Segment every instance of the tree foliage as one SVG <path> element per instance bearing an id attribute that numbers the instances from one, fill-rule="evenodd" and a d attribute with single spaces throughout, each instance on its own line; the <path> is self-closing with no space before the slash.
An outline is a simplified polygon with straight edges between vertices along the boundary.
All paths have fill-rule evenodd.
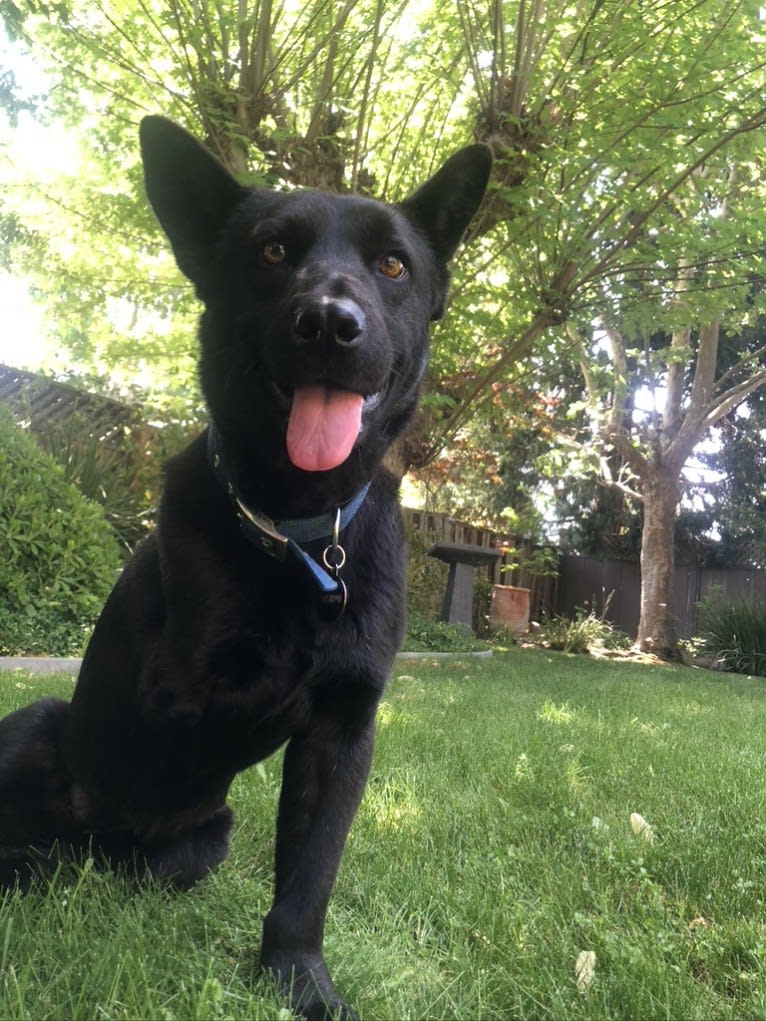
<path id="1" fill-rule="evenodd" d="M 242 179 L 278 187 L 319 186 L 399 198 L 452 148 L 474 137 L 490 143 L 496 155 L 493 189 L 456 266 L 449 322 L 436 330 L 421 419 L 402 452 L 402 466 L 444 462 L 445 451 L 482 447 L 489 455 L 482 469 L 502 480 L 502 463 L 511 471 L 509 424 L 526 418 L 537 436 L 558 435 L 560 472 L 547 468 L 554 491 L 564 470 L 590 465 L 644 501 L 645 527 L 657 518 L 645 508 L 657 496 L 665 553 L 685 460 L 704 433 L 727 417 L 766 381 L 762 352 L 748 332 L 761 312 L 766 229 L 762 173 L 766 119 L 764 36 L 755 0 L 578 0 L 564 6 L 540 0 L 437 0 L 383 4 L 381 0 L 313 0 L 303 3 L 242 0 L 227 6 L 206 0 L 61 1 L 3 0 L 0 9 L 9 32 L 46 67 L 51 83 L 37 117 L 68 125 L 80 147 L 72 172 L 30 168 L 5 183 L 0 222 L 8 262 L 32 277 L 61 341 L 82 363 L 132 379 L 143 369 L 159 391 L 188 392 L 193 375 L 192 306 L 143 203 L 135 142 L 136 123 L 143 113 L 162 111 L 191 128 Z M 640 417 L 633 412 L 638 387 L 656 396 L 656 408 Z M 21 118 L 19 91 L 12 82 L 0 95 Z M 722 337 L 738 355 L 721 367 Z M 654 647 L 673 644 L 670 631 Z"/>
<path id="2" fill-rule="evenodd" d="M 136 138 L 137 122 L 144 113 L 162 111 L 198 134 L 229 169 L 248 183 L 369 191 L 396 199 L 440 161 L 433 137 L 445 125 L 455 99 L 449 66 L 439 67 L 428 46 L 439 35 L 438 20 L 426 9 L 423 28 L 413 24 L 408 4 L 383 5 L 382 0 L 314 0 L 305 4 L 273 4 L 268 0 L 227 5 L 185 0 L 155 6 L 141 1 L 75 3 L 2 3 L 0 12 L 19 45 L 26 45 L 49 75 L 50 87 L 38 110 L 45 125 L 66 124 L 79 149 L 70 171 L 43 161 L 39 168 L 16 166 L 12 150 L 6 150 L 6 187 L 0 217 L 7 264 L 31 277 L 57 337 L 77 361 L 121 380 L 152 380 L 154 390 L 185 392 L 194 380 L 194 310 L 188 291 L 167 253 L 143 197 Z"/>

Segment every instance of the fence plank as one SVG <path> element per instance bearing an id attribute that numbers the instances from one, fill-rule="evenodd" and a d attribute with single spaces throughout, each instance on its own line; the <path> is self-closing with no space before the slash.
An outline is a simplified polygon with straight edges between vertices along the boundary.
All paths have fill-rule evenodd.
<path id="1" fill-rule="evenodd" d="M 578 607 L 593 609 L 601 615 L 609 598 L 606 618 L 631 637 L 637 634 L 640 611 L 640 569 L 638 563 L 567 555 L 562 555 L 559 562 L 559 576 L 555 612 L 564 616 L 573 616 Z M 673 609 L 679 638 L 690 638 L 698 632 L 698 603 L 713 586 L 720 586 L 729 599 L 751 601 L 757 598 L 766 599 L 766 571 L 741 568 L 710 568 L 678 565 L 676 572 Z"/>

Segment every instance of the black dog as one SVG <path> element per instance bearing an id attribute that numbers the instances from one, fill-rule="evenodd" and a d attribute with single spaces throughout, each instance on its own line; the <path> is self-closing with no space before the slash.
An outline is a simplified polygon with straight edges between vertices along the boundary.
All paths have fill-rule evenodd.
<path id="1" fill-rule="evenodd" d="M 426 359 L 428 322 L 443 312 L 448 262 L 483 195 L 490 167 L 489 149 L 478 145 L 461 150 L 410 198 L 398 206 L 314 192 L 282 193 L 242 188 L 192 137 L 163 118 L 149 117 L 140 126 L 147 193 L 179 263 L 205 306 L 200 325 L 201 382 L 212 420 L 209 430 L 168 463 L 157 530 L 139 546 L 108 600 L 87 650 L 72 703 L 46 698 L 0 720 L 0 883 L 24 882 L 50 858 L 74 851 L 188 888 L 219 864 L 226 854 L 232 816 L 225 801 L 233 776 L 287 743 L 277 825 L 274 904 L 263 922 L 262 963 L 290 994 L 293 1007 L 307 1017 L 354 1016 L 334 991 L 322 955 L 324 917 L 345 840 L 363 791 L 372 754 L 375 711 L 403 630 L 403 553 L 395 482 L 379 462 L 412 415 Z"/>

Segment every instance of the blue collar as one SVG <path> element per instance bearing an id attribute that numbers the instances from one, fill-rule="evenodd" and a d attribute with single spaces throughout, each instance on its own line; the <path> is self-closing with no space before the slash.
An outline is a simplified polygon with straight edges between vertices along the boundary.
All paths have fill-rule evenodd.
<path id="1" fill-rule="evenodd" d="M 335 512 L 307 518 L 273 520 L 261 512 L 248 506 L 242 498 L 223 452 L 220 437 L 212 423 L 208 430 L 208 458 L 217 478 L 234 503 L 243 533 L 256 548 L 278 561 L 293 562 L 305 568 L 321 594 L 328 597 L 328 602 L 342 590 L 344 608 L 346 595 L 345 586 L 338 574 L 346 555 L 338 543 L 338 536 L 347 526 L 363 503 L 370 486 L 369 482 L 350 500 Z M 313 541 L 325 538 L 330 543 L 322 556 L 328 571 L 315 560 L 298 544 Z"/>

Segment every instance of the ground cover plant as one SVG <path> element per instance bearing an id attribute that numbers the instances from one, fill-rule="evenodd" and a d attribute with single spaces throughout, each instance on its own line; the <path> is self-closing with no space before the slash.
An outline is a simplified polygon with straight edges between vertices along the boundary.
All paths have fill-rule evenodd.
<path id="1" fill-rule="evenodd" d="M 766 784 L 766 688 L 762 680 L 683 668 L 581 657 L 517 647 L 489 659 L 401 660 L 381 709 L 377 749 L 369 788 L 354 826 L 327 922 L 327 951 L 340 981 L 366 1018 L 737 1018 L 766 1016 Z M 271 823 L 278 787 L 279 758 L 237 779 L 233 802 L 238 819 L 231 856 L 217 873 L 189 895 L 172 896 L 155 887 L 138 890 L 91 869 L 63 874 L 50 887 L 27 896 L 7 895 L 0 912 L 0 1016 L 7 1018 L 289 1018 L 274 990 L 254 973 L 261 917 L 270 902 Z M 0 676 L 0 711 L 31 701 L 44 689 L 67 695 L 73 682 L 13 673 Z M 582 952 L 596 954 L 593 975 L 575 968 Z"/>
<path id="2" fill-rule="evenodd" d="M 407 626 L 403 646 L 403 651 L 414 652 L 443 652 L 452 653 L 485 651 L 489 649 L 488 643 L 476 638 L 464 628 L 410 612 L 407 617 Z"/>

